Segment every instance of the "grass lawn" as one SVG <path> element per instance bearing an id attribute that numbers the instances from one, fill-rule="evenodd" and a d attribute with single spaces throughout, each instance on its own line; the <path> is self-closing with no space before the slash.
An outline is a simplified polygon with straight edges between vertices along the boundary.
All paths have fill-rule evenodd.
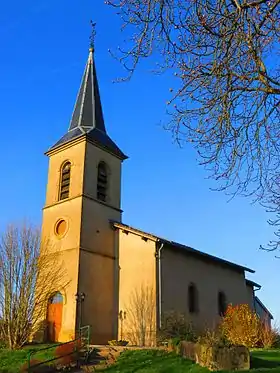
<path id="1" fill-rule="evenodd" d="M 209 373 L 208 369 L 199 366 L 190 361 L 183 359 L 174 353 L 167 353 L 163 351 L 151 350 L 140 350 L 136 351 L 128 351 L 123 353 L 115 364 L 103 371 L 107 373 L 174 373 Z M 251 369 L 251 373 L 280 373 L 280 350 L 254 350 L 251 354 L 252 358 Z M 20 350 L 12 351 L 0 349 L 0 373 L 19 373 L 22 366 L 27 360 L 30 350 L 37 350 L 50 345 L 32 346 L 28 346 Z M 33 355 L 35 360 L 44 360 L 52 358 L 55 345 L 52 349 L 45 351 L 39 351 Z"/>
<path id="2" fill-rule="evenodd" d="M 254 369 L 260 369 L 269 368 L 271 369 L 276 368 L 280 373 L 280 349 L 276 350 L 272 350 L 258 349 L 259 350 L 255 350 L 251 351 L 251 368 Z"/>
<path id="3" fill-rule="evenodd" d="M 191 361 L 183 359 L 174 353 L 167 353 L 163 351 L 151 350 L 140 350 L 136 351 L 131 351 L 125 352 L 121 355 L 117 361 L 117 363 L 106 369 L 104 371 L 112 373 L 131 373 L 135 372 L 140 373 L 209 373 L 208 369 L 204 368 L 192 363 Z"/>
<path id="4" fill-rule="evenodd" d="M 104 370 L 107 373 L 135 373 L 133 372 L 142 373 L 209 373 L 208 369 L 199 366 L 190 361 L 183 359 L 174 353 L 167 353 L 163 351 L 149 350 L 144 350 L 140 351 L 129 351 L 122 354 L 116 364 Z M 268 351 L 264 350 L 252 351 L 252 368 L 251 372 L 258 373 L 280 373 L 280 350 L 272 350 Z"/>
<path id="5" fill-rule="evenodd" d="M 4 349 L 0 349 L 0 373 L 19 373 L 22 366 L 26 363 L 28 358 L 29 352 L 33 350 L 37 350 L 41 348 L 47 347 L 50 345 L 34 345 L 30 346 L 22 348 L 24 349 L 12 351 Z M 34 359 L 43 360 L 47 359 L 52 358 L 53 354 L 54 348 L 49 350 L 40 352 L 34 354 Z"/>

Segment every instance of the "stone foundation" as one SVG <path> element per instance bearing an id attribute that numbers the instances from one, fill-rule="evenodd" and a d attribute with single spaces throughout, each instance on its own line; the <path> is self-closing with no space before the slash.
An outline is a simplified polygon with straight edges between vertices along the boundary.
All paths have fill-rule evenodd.
<path id="1" fill-rule="evenodd" d="M 177 351 L 182 357 L 196 362 L 196 363 L 213 371 L 228 370 L 250 370 L 250 354 L 248 349 L 244 346 L 221 347 L 219 346 L 209 346 L 200 344 L 196 344 L 191 342 L 184 341 L 180 343 Z"/>

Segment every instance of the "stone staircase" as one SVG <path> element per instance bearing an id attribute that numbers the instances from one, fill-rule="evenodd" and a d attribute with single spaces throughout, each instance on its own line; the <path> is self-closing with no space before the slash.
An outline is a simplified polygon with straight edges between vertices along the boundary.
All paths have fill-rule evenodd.
<path id="1" fill-rule="evenodd" d="M 103 345 L 90 345 L 89 348 L 89 354 L 88 359 L 86 363 L 81 365 L 81 372 L 93 372 L 104 369 L 114 363 L 118 357 L 126 348 L 124 347 L 119 347 Z"/>
<path id="2" fill-rule="evenodd" d="M 90 345 L 89 348 L 89 357 L 87 362 L 83 365 L 81 365 L 81 370 L 78 372 L 85 372 L 89 373 L 98 371 L 103 369 L 115 363 L 121 353 L 127 350 L 134 350 L 151 349 L 151 347 L 140 347 L 120 346 L 98 345 Z"/>

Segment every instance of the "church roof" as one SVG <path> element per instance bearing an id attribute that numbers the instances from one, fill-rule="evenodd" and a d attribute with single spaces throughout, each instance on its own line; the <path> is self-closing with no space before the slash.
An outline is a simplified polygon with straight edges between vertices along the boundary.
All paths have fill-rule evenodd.
<path id="1" fill-rule="evenodd" d="M 176 249 L 182 250 L 184 252 L 198 257 L 205 260 L 225 266 L 230 267 L 233 269 L 240 271 L 245 271 L 249 272 L 254 273 L 255 271 L 251 269 L 217 257 L 203 252 L 190 247 L 158 236 L 150 233 L 145 232 L 122 223 L 114 221 L 110 221 L 115 228 L 121 229 L 125 231 L 129 231 L 144 237 L 148 239 L 151 239 L 158 242 L 169 245 Z"/>
<path id="2" fill-rule="evenodd" d="M 256 287 L 260 289 L 261 287 L 261 285 L 255 282 L 248 279 L 246 279 L 246 285 L 247 285 L 253 288 Z"/>
<path id="3" fill-rule="evenodd" d="M 274 318 L 272 314 L 261 301 L 257 296 L 254 297 L 255 303 L 257 303 L 258 304 L 260 308 L 262 308 L 265 313 L 267 313 L 268 316 L 273 320 Z"/>
<path id="4" fill-rule="evenodd" d="M 87 61 L 80 88 L 76 101 L 69 128 L 67 133 L 53 146 L 48 150 L 52 150 L 58 147 L 82 136 L 86 136 L 88 140 L 93 141 L 98 146 L 104 148 L 118 157 L 122 159 L 128 158 L 126 156 L 112 140 L 107 134 L 103 114 L 99 89 L 93 53 L 93 48 L 91 48 L 89 52 L 89 56 Z"/>

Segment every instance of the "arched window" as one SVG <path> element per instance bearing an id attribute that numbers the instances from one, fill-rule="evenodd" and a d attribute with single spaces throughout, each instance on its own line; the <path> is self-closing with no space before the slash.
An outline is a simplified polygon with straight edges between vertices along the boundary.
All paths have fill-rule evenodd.
<path id="1" fill-rule="evenodd" d="M 220 316 L 224 316 L 226 312 L 227 307 L 227 303 L 225 293 L 221 291 L 218 294 L 218 312 Z"/>
<path id="2" fill-rule="evenodd" d="M 98 166 L 98 170 L 97 187 L 97 198 L 100 200 L 105 202 L 107 198 L 108 177 L 108 173 L 107 166 L 104 162 L 100 162 Z"/>
<path id="3" fill-rule="evenodd" d="M 198 306 L 198 292 L 196 287 L 193 283 L 189 285 L 188 290 L 188 299 L 189 313 L 196 313 L 199 311 Z"/>
<path id="4" fill-rule="evenodd" d="M 69 198 L 70 183 L 71 171 L 71 163 L 69 162 L 65 162 L 67 163 L 64 163 L 61 169 L 60 183 L 60 187 L 59 200 L 63 200 Z"/>
<path id="5" fill-rule="evenodd" d="M 59 292 L 55 293 L 49 300 L 49 304 L 59 304 L 63 303 L 63 297 L 61 293 Z"/>

